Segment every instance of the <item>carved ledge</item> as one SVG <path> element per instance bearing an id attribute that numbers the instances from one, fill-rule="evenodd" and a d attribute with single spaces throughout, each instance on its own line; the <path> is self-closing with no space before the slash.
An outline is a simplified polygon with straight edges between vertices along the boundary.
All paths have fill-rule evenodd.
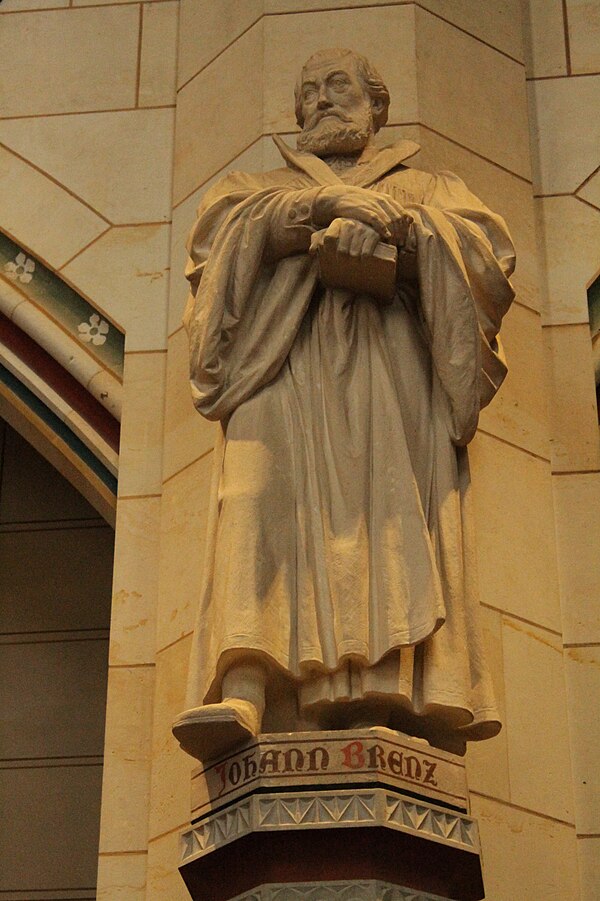
<path id="1" fill-rule="evenodd" d="M 366 880 L 361 882 L 353 881 L 298 883 L 294 884 L 286 883 L 264 885 L 250 892 L 239 895 L 231 901 L 450 901 L 442 896 L 419 892 L 412 889 L 376 880 Z"/>
<path id="2" fill-rule="evenodd" d="M 402 831 L 431 841 L 449 845 L 470 852 L 479 853 L 478 828 L 472 819 L 463 814 L 394 794 L 384 789 L 350 789 L 334 791 L 273 793 L 264 795 L 256 794 L 204 819 L 183 834 L 182 865 L 218 849 L 250 833 L 290 830 L 320 830 L 329 828 L 380 827 Z"/>

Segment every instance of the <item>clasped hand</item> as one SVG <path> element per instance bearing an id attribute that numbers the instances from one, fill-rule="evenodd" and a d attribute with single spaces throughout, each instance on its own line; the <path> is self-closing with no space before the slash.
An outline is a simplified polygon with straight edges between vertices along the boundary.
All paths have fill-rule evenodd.
<path id="1" fill-rule="evenodd" d="M 383 194 L 354 186 L 335 185 L 325 187 L 318 193 L 313 206 L 313 223 L 327 228 L 311 246 L 313 252 L 322 244 L 336 248 L 338 253 L 356 257 L 371 256 L 380 240 L 401 247 L 406 243 L 412 218 L 401 206 Z"/>

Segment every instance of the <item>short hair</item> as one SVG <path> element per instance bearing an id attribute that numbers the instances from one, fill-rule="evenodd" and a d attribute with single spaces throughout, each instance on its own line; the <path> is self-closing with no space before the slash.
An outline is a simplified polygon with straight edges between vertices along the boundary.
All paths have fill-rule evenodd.
<path id="1" fill-rule="evenodd" d="M 375 133 L 387 123 L 390 98 L 389 92 L 380 75 L 365 57 L 351 50 L 338 48 L 319 50 L 307 60 L 301 70 L 300 77 L 295 86 L 295 107 L 296 121 L 301 129 L 304 125 L 304 118 L 302 112 L 302 83 L 304 70 L 311 65 L 337 59 L 348 55 L 352 57 L 355 63 L 357 72 L 364 86 L 370 97 L 371 101 L 382 100 L 381 110 L 373 110 L 373 121 Z"/>

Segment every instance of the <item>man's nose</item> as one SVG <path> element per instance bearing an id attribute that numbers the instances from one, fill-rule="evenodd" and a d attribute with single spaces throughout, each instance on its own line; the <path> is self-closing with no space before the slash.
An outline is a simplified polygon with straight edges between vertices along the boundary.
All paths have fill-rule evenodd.
<path id="1" fill-rule="evenodd" d="M 319 91 L 317 106 L 318 109 L 323 109 L 331 107 L 333 105 L 332 102 L 327 95 L 327 93 L 325 85 L 322 85 Z"/>

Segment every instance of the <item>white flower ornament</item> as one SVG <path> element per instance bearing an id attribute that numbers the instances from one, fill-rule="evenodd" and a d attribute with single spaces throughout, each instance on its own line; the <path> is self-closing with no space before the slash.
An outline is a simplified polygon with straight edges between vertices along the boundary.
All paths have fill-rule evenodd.
<path id="1" fill-rule="evenodd" d="M 4 268 L 10 279 L 17 280 L 23 283 L 28 283 L 32 280 L 35 269 L 35 261 L 27 257 L 22 251 L 17 256 L 14 262 L 9 262 L 5 264 Z"/>
<path id="2" fill-rule="evenodd" d="M 90 316 L 89 322 L 84 322 L 78 325 L 79 338 L 84 342 L 98 346 L 104 344 L 106 340 L 106 336 L 110 330 L 107 321 L 101 320 L 99 315 L 95 314 Z"/>

